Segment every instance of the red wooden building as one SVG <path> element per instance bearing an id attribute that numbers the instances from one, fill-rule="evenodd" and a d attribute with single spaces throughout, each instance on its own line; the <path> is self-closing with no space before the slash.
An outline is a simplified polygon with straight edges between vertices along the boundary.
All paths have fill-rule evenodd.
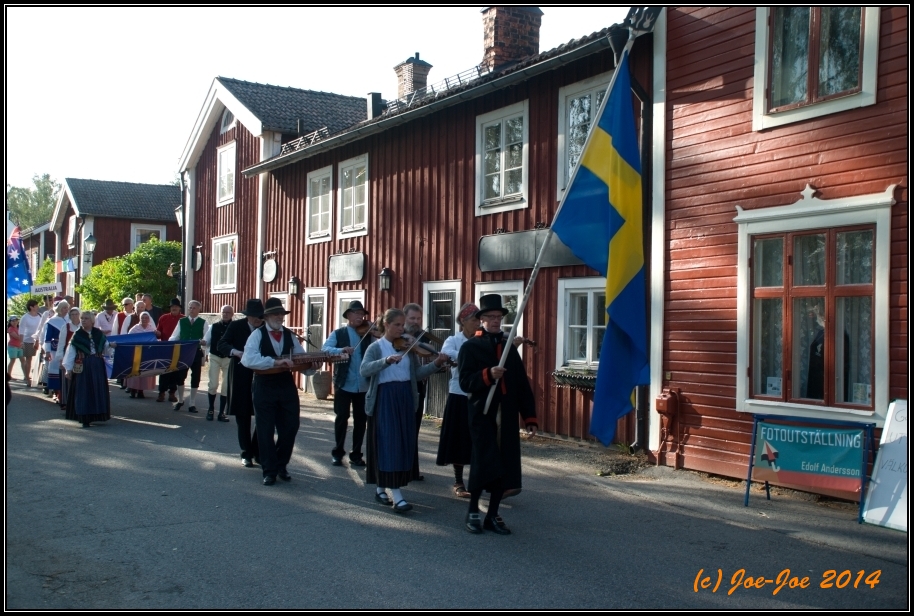
<path id="1" fill-rule="evenodd" d="M 55 261 L 55 236 L 53 232 L 50 228 L 50 222 L 45 223 L 21 230 L 21 239 L 23 247 L 27 256 L 29 266 L 34 278 L 38 270 L 44 262 L 45 258 L 50 258 Z"/>

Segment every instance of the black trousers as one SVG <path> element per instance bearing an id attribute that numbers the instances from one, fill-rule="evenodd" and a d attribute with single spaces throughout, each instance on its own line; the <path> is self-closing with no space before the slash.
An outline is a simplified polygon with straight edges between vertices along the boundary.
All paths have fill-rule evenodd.
<path id="1" fill-rule="evenodd" d="M 253 434 L 251 429 L 253 416 L 252 414 L 236 414 L 235 416 L 238 432 L 238 439 L 241 450 L 241 457 L 251 459 L 257 458 L 259 462 L 259 448 L 257 432 L 255 427 Z"/>
<path id="2" fill-rule="evenodd" d="M 338 388 L 334 393 L 334 406 L 335 420 L 334 424 L 335 438 L 335 447 L 331 452 L 333 457 L 341 459 L 346 454 L 345 443 L 351 406 L 353 420 L 352 449 L 349 457 L 351 461 L 362 459 L 362 447 L 366 431 L 367 417 L 365 413 L 365 403 L 366 393 L 352 393 Z"/>
<path id="3" fill-rule="evenodd" d="M 265 379 L 258 375 L 254 377 L 252 390 L 255 413 L 255 421 L 259 450 L 259 458 L 264 476 L 276 476 L 279 471 L 285 469 L 291 457 L 297 433 L 300 426 L 300 404 L 298 394 L 291 373 L 283 373 L 278 375 L 268 375 L 282 378 Z M 277 437 L 274 441 L 274 431 Z"/>
<path id="4" fill-rule="evenodd" d="M 191 377 L 191 388 L 198 388 L 200 383 L 202 370 L 203 353 L 202 349 L 198 349 L 189 370 Z M 188 372 L 188 368 L 175 372 L 174 383 L 175 387 L 184 385 Z M 161 391 L 161 383 L 160 388 Z"/>

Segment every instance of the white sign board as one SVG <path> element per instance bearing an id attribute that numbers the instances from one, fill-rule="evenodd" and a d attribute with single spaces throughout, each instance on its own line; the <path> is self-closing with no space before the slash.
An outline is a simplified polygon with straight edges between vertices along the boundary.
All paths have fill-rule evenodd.
<path id="1" fill-rule="evenodd" d="M 907 494 L 908 472 L 908 435 L 907 404 L 906 400 L 896 400 L 890 404 L 873 473 L 873 477 L 867 496 L 863 515 L 865 522 L 908 532 L 907 519 L 908 505 Z"/>
<path id="2" fill-rule="evenodd" d="M 31 294 L 43 294 L 53 292 L 61 292 L 62 288 L 60 282 L 55 283 L 39 285 L 33 285 L 31 288 Z"/>

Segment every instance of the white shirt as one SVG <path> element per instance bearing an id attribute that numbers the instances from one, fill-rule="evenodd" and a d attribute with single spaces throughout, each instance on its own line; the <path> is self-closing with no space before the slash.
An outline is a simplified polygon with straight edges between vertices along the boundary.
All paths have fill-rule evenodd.
<path id="1" fill-rule="evenodd" d="M 77 355 L 77 349 L 70 343 L 67 347 L 65 355 L 62 362 L 63 367 L 68 371 L 72 371 Z M 97 351 L 95 345 L 90 336 L 90 350 L 94 355 Z M 103 351 L 106 352 L 110 350 L 110 346 L 106 340 Z"/>
<path id="2" fill-rule="evenodd" d="M 20 319 L 20 334 L 23 339 L 23 343 L 35 343 L 42 324 L 44 323 L 41 315 L 32 315 L 29 313 L 25 313 Z"/>
<path id="3" fill-rule="evenodd" d="M 468 339 L 462 331 L 454 335 L 447 338 L 443 344 L 440 352 L 448 355 L 452 360 L 456 362 L 458 358 L 460 348 Z M 459 372 L 457 366 L 451 366 L 451 377 L 449 381 L 449 393 L 467 396 L 467 393 L 462 390 L 459 385 Z"/>
<path id="4" fill-rule="evenodd" d="M 266 357 L 262 355 L 260 351 L 263 328 L 257 328 L 251 334 L 246 343 L 241 362 L 246 367 L 250 369 L 261 370 L 269 369 L 274 367 L 275 361 L 273 357 Z M 270 341 L 277 356 L 281 355 L 283 347 L 283 341 L 282 336 L 278 342 L 270 335 Z M 303 354 L 305 351 L 294 335 L 292 337 L 293 346 L 292 350 L 293 354 Z M 268 325 L 264 325 L 267 331 L 271 331 Z M 310 371 L 306 373 L 314 373 Z"/>
<path id="5" fill-rule="evenodd" d="M 109 315 L 107 311 L 103 310 L 96 317 L 96 325 L 106 336 L 111 335 L 114 326 L 117 320 L 117 312 L 115 311 Z"/>

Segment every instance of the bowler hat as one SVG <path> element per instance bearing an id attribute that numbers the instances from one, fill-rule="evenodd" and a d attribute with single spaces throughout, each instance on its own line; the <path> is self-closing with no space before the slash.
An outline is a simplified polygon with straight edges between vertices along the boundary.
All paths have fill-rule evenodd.
<path id="1" fill-rule="evenodd" d="M 509 311 L 502 306 L 502 296 L 498 294 L 488 294 L 480 297 L 479 308 L 475 313 L 475 317 L 478 318 L 484 313 L 494 311 L 500 311 L 502 315 L 507 315 Z"/>
<path id="2" fill-rule="evenodd" d="M 248 317 L 252 317 L 263 318 L 264 314 L 264 307 L 263 302 L 259 299 L 248 299 L 245 308 L 241 313 Z"/>
<path id="3" fill-rule="evenodd" d="M 367 312 L 364 307 L 362 303 L 358 300 L 354 300 L 350 302 L 348 307 L 343 314 L 343 318 L 347 318 L 349 312 L 356 311 L 361 311 L 367 314 Z"/>
<path id="4" fill-rule="evenodd" d="M 263 314 L 264 316 L 280 314 L 281 315 L 285 315 L 291 313 L 282 306 L 282 300 L 276 297 L 272 297 L 267 300 Z"/>

